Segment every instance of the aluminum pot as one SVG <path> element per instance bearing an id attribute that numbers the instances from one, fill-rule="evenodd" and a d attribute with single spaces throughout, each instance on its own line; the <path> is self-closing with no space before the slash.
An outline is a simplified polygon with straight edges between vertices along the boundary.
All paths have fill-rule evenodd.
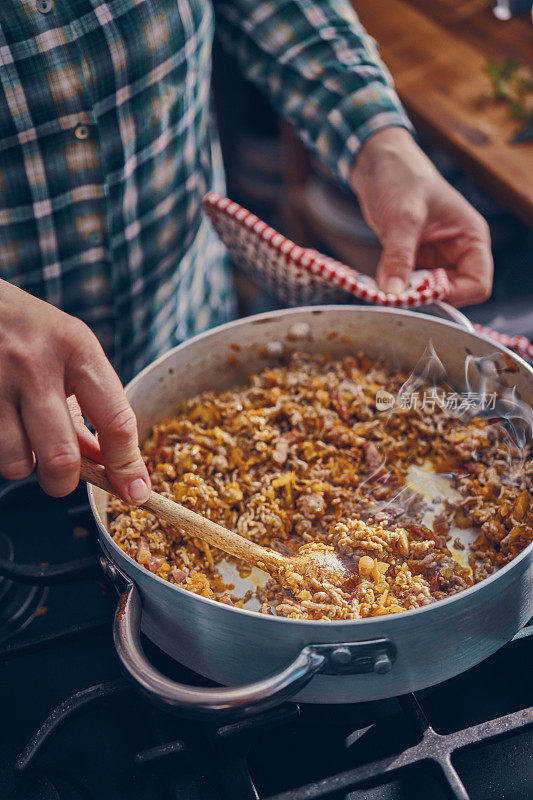
<path id="1" fill-rule="evenodd" d="M 157 577 L 125 554 L 114 542 L 106 530 L 106 493 L 90 486 L 89 496 L 104 552 L 103 565 L 121 595 L 114 627 L 115 645 L 125 668 L 146 694 L 186 715 L 243 714 L 273 705 L 288 697 L 311 703 L 346 703 L 376 700 L 421 689 L 447 679 L 475 665 L 505 644 L 533 616 L 533 544 L 506 566 L 481 583 L 447 599 L 409 612 L 357 621 L 324 622 L 291 620 L 239 609 L 202 598 Z M 213 329 L 173 349 L 142 371 L 125 389 L 137 416 L 141 441 L 145 439 L 154 423 L 173 412 L 180 400 L 207 389 L 224 389 L 246 381 L 249 374 L 275 362 L 288 341 L 309 352 L 327 352 L 338 358 L 359 350 L 396 368 L 412 371 L 430 340 L 447 370 L 449 383 L 458 391 L 465 390 L 465 357 L 495 355 L 507 366 L 506 379 L 526 403 L 533 406 L 533 369 L 509 351 L 455 324 L 420 313 L 371 307 L 323 306 L 283 310 L 242 319 Z M 140 643 L 139 626 L 149 639 L 179 662 L 227 688 L 202 689 L 176 684 L 154 668 L 147 660 Z M 509 371 L 509 358 L 517 367 Z"/>

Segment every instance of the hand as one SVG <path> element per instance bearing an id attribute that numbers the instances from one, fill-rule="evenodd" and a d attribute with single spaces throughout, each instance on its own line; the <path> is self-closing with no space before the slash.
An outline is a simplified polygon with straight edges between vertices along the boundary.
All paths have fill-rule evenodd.
<path id="1" fill-rule="evenodd" d="M 150 480 L 139 450 L 136 419 L 117 375 L 107 360 L 97 339 L 84 323 L 0 279 L 0 475 L 15 480 L 29 476 L 37 462 L 37 477 L 43 489 L 52 496 L 63 496 L 74 490 L 79 481 L 80 451 L 104 465 L 111 482 L 126 502 L 135 505 L 148 499 Z M 98 441 L 83 423 L 82 410 L 98 432 Z"/>
<path id="2" fill-rule="evenodd" d="M 451 288 L 449 302 L 455 305 L 479 303 L 487 299 L 491 293 L 493 269 L 488 225 L 478 212 L 443 178 L 405 129 L 391 127 L 375 133 L 363 146 L 351 174 L 351 185 L 359 200 L 365 218 L 379 236 L 383 249 L 377 272 L 377 283 L 385 291 L 399 295 L 405 288 L 410 274 L 415 268 L 431 268 L 442 267 L 447 270 Z"/>

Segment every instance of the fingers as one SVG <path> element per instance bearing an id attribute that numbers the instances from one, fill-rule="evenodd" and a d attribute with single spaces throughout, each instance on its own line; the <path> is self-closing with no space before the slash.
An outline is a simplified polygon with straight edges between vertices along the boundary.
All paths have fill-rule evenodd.
<path id="1" fill-rule="evenodd" d="M 447 269 L 450 285 L 450 293 L 447 300 L 455 306 L 484 302 L 490 296 L 493 276 L 493 262 L 491 250 L 489 229 L 484 219 L 468 205 L 456 192 L 450 194 L 448 205 L 437 209 L 439 217 L 435 211 L 429 214 L 426 225 L 412 212 L 401 222 L 395 221 L 393 231 L 383 234 L 384 248 L 377 272 L 378 285 L 385 291 L 398 294 L 405 290 L 410 274 L 417 264 L 429 268 L 441 266 Z"/>
<path id="2" fill-rule="evenodd" d="M 14 405 L 6 404 L 0 408 L 0 475 L 9 480 L 20 480 L 30 475 L 34 467 L 34 456 L 17 409 Z"/>
<path id="3" fill-rule="evenodd" d="M 83 455 L 98 463 L 102 463 L 102 457 L 100 447 L 97 439 L 91 432 L 86 425 L 78 402 L 75 396 L 71 395 L 67 400 L 67 405 L 74 427 L 78 440 L 80 451 Z"/>
<path id="4" fill-rule="evenodd" d="M 450 286 L 450 293 L 446 300 L 451 304 L 455 306 L 474 305 L 485 301 L 491 296 L 491 281 L 483 281 L 480 275 L 462 275 L 458 274 L 453 271 L 448 271 Z"/>
<path id="5" fill-rule="evenodd" d="M 378 265 L 376 277 L 379 288 L 390 294 L 400 294 L 406 290 L 410 276 L 415 267 L 421 227 L 418 221 L 413 218 L 406 217 L 402 223 L 401 219 L 396 222 L 394 229 L 383 234 L 383 251 Z"/>
<path id="6" fill-rule="evenodd" d="M 117 376 L 107 360 L 96 338 L 87 326 L 50 305 L 0 280 L 0 426 L 0 466 L 9 477 L 21 477 L 32 468 L 32 449 L 37 460 L 37 475 L 45 491 L 58 496 L 74 490 L 79 478 L 80 452 L 77 431 L 84 451 L 103 462 L 116 489 L 127 502 L 137 503 L 147 499 L 149 492 L 149 477 L 138 447 L 136 421 Z M 66 397 L 74 394 L 78 396 L 82 410 L 91 419 L 100 436 L 100 447 L 83 424 L 79 409 L 74 408 L 74 419 L 69 413 Z"/>
<path id="7" fill-rule="evenodd" d="M 37 476 L 40 484 L 47 493 L 55 497 L 62 497 L 73 491 L 79 482 L 80 452 L 74 429 L 67 407 L 62 386 L 39 392 L 30 392 L 23 395 L 20 401 L 21 419 L 37 460 Z"/>
<path id="8" fill-rule="evenodd" d="M 490 246 L 490 239 L 487 233 L 486 241 L 476 241 L 466 246 L 459 255 L 455 269 L 447 270 L 450 283 L 450 293 L 447 301 L 456 306 L 469 305 L 483 302 L 491 296 L 493 273 L 493 261 Z"/>
<path id="9" fill-rule="evenodd" d="M 129 504 L 136 505 L 146 501 L 150 492 L 150 479 L 139 449 L 136 418 L 130 406 L 118 377 L 106 358 L 96 338 L 84 341 L 83 351 L 77 350 L 69 365 L 69 383 L 68 390 L 76 395 L 82 409 L 97 431 L 102 463 L 106 468 L 109 479 L 124 500 Z"/>

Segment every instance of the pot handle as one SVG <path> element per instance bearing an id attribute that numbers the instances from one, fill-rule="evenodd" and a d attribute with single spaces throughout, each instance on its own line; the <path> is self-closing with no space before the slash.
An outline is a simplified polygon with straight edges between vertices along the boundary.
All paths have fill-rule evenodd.
<path id="1" fill-rule="evenodd" d="M 184 685 L 170 679 L 157 670 L 146 657 L 140 641 L 140 626 L 142 611 L 141 597 L 135 583 L 116 566 L 103 557 L 101 563 L 105 573 L 112 580 L 119 595 L 119 601 L 113 628 L 114 642 L 122 666 L 141 691 L 153 701 L 185 716 L 199 718 L 242 717 L 268 709 L 293 696 L 319 672 L 326 674 L 356 674 L 373 672 L 383 674 L 390 671 L 397 652 L 392 642 L 385 638 L 361 642 L 307 645 L 291 663 L 278 672 L 258 681 L 243 686 L 206 688 Z"/>
<path id="2" fill-rule="evenodd" d="M 469 332 L 474 333 L 476 332 L 473 324 L 463 313 L 453 306 L 441 300 L 439 300 L 432 304 L 439 308 L 445 317 L 451 321 L 459 325 Z"/>

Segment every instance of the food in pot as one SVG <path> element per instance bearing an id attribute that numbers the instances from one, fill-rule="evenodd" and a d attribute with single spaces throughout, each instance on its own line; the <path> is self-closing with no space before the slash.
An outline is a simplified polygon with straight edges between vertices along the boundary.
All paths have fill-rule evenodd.
<path id="1" fill-rule="evenodd" d="M 435 402 L 434 407 L 395 407 L 389 412 L 376 411 L 376 394 L 381 389 L 397 397 L 407 377 L 361 355 L 339 359 L 294 352 L 279 367 L 269 367 L 250 378 L 248 385 L 221 392 L 206 392 L 182 403 L 173 418 L 159 422 L 142 448 L 154 489 L 254 541 L 291 556 L 303 548 L 332 547 L 353 565 L 351 577 L 341 586 L 310 584 L 296 573 L 285 590 L 273 579 L 238 596 L 219 571 L 227 555 L 163 523 L 142 509 L 130 508 L 116 498 L 109 501 L 109 531 L 118 545 L 152 573 L 205 597 L 241 607 L 255 596 L 262 612 L 303 620 L 357 619 L 406 611 L 434 602 L 471 586 L 511 560 L 533 540 L 532 465 L 529 449 L 516 446 L 499 420 L 478 416 L 466 419 Z M 441 503 L 439 514 L 427 525 L 433 503 L 408 485 L 411 468 L 446 473 L 455 489 L 455 499 Z M 467 559 L 459 563 L 463 542 L 453 540 L 461 528 L 473 528 L 476 534 Z M 250 576 L 250 567 L 239 564 L 240 576 Z"/>

